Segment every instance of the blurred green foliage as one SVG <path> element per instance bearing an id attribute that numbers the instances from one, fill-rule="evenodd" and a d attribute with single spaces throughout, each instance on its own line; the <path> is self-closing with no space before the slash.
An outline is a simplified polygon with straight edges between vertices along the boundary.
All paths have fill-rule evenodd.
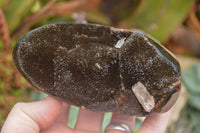
<path id="1" fill-rule="evenodd" d="M 110 11 L 101 12 L 101 5 L 94 7 L 89 10 L 85 10 L 79 7 L 70 12 L 86 12 L 86 20 L 91 23 L 96 23 L 110 25 L 117 27 L 130 28 L 139 28 L 153 36 L 164 44 L 168 38 L 170 33 L 177 27 L 182 24 L 185 19 L 194 0 L 150 0 L 146 1 L 142 0 L 133 0 L 138 6 L 133 5 L 134 10 L 124 11 L 128 7 L 130 10 L 130 5 L 125 3 L 129 0 L 123 0 L 124 3 L 122 7 L 118 8 L 111 3 L 106 3 L 109 5 Z M 0 127 L 1 127 L 8 113 L 16 102 L 35 101 L 43 99 L 46 95 L 44 93 L 37 91 L 29 84 L 26 81 L 17 71 L 13 63 L 11 52 L 6 52 L 4 48 L 4 42 L 1 36 L 2 36 L 5 31 L 1 31 L 1 25 L 0 28 Z M 188 104 L 183 111 L 179 120 L 174 126 L 177 131 L 183 129 L 183 132 L 186 131 L 193 133 L 200 133 L 200 126 L 199 122 L 200 118 L 200 70 L 200 66 L 192 66 L 190 69 L 183 71 L 183 79 L 184 83 L 188 89 L 189 95 L 189 99 Z M 22 22 L 39 11 L 51 1 L 48 0 L 0 0 L 0 8 L 4 13 L 8 28 L 9 35 L 12 35 L 17 29 L 21 30 L 19 27 Z M 64 12 L 59 14 L 47 15 L 37 20 L 34 24 L 29 26 L 29 30 L 53 22 L 68 22 L 66 21 L 75 22 L 72 18 L 72 13 Z M 72 106 L 70 112 L 68 124 L 72 129 L 75 125 L 79 109 L 76 107 Z M 10 47 L 12 50 L 14 46 L 23 34 L 29 31 L 25 30 L 22 34 L 20 34 L 15 38 L 10 39 Z M 104 119 L 102 130 L 103 131 L 110 120 L 112 113 L 106 113 Z M 116 10 L 120 10 L 115 12 L 118 18 L 114 24 L 112 23 L 112 14 L 109 15 L 112 10 Z M 140 120 L 136 118 L 136 127 L 134 132 L 137 132 L 141 124 Z M 57 0 L 54 6 L 67 2 L 72 0 Z"/>
<path id="2" fill-rule="evenodd" d="M 143 1 L 136 14 L 131 18 L 129 22 L 134 22 L 136 26 L 137 27 L 144 30 L 146 32 L 158 39 L 159 41 L 163 43 L 167 41 L 168 35 L 184 20 L 187 15 L 193 1 L 194 0 L 155 0 L 150 0 L 146 1 Z"/>
<path id="3" fill-rule="evenodd" d="M 169 131 L 169 133 L 173 132 L 184 133 L 199 133 L 200 131 L 200 92 L 200 66 L 194 65 L 191 66 L 191 67 L 187 69 L 182 72 L 183 82 L 187 89 L 189 93 L 189 98 L 188 103 L 184 108 L 181 113 L 181 115 L 178 121 L 173 126 Z"/>
<path id="4" fill-rule="evenodd" d="M 191 68 L 184 71 L 183 71 L 182 75 L 183 77 L 183 81 L 186 86 L 187 90 L 188 88 L 189 96 L 189 105 L 195 109 L 199 110 L 200 112 L 200 66 L 193 65 L 192 67 L 191 65 Z M 200 121 L 200 116 L 199 119 Z"/>
<path id="5" fill-rule="evenodd" d="M 69 114 L 69 119 L 67 124 L 69 127 L 74 128 L 76 123 L 77 118 L 78 116 L 79 108 L 74 106 L 71 106 Z"/>
<path id="6" fill-rule="evenodd" d="M 30 14 L 30 12 L 35 2 L 35 0 L 12 0 L 12 2 L 9 2 L 9 3 L 6 8 L 5 12 L 5 16 L 8 24 L 9 33 L 11 33 L 16 29 L 20 22 L 22 18 Z"/>

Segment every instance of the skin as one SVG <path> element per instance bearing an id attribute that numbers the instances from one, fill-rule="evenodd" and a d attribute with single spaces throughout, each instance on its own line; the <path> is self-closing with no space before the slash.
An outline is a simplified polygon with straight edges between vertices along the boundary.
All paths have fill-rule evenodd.
<path id="1" fill-rule="evenodd" d="M 9 114 L 2 128 L 1 133 L 58 133 L 101 133 L 101 130 L 103 118 L 104 113 L 93 112 L 84 109 L 80 109 L 78 117 L 77 122 L 74 129 L 66 126 L 68 121 L 68 117 L 70 105 L 65 103 L 50 96 L 47 96 L 45 99 L 40 101 L 27 103 L 17 103 L 13 108 Z M 147 116 L 138 132 L 139 133 L 163 133 L 165 132 L 170 115 L 171 110 L 167 112 L 162 114 L 151 116 Z M 113 113 L 112 120 L 111 118 L 111 123 L 122 123 L 126 124 L 134 129 L 135 121 L 135 116 L 129 116 Z M 123 132 L 115 130 L 107 130 L 106 133 L 123 133 Z"/>

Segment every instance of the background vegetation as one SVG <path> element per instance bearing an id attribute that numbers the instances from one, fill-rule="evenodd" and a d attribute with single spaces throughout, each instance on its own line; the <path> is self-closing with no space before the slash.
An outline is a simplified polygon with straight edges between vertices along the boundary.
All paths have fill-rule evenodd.
<path id="1" fill-rule="evenodd" d="M 42 99 L 46 95 L 38 91 L 25 81 L 25 79 L 19 74 L 14 65 L 12 59 L 12 50 L 14 46 L 20 38 L 29 31 L 35 28 L 49 23 L 64 22 L 85 22 L 109 25 L 116 27 L 129 29 L 134 28 L 140 29 L 148 33 L 164 45 L 175 54 L 176 54 L 181 64 L 182 68 L 183 87 L 182 92 L 176 105 L 167 132 L 182 133 L 200 133 L 200 63 L 199 59 L 200 55 L 200 0 L 127 0 L 0 0 L 0 128 L 10 110 L 16 102 L 31 101 Z M 75 123 L 78 110 L 76 107 L 71 107 L 69 124 L 72 128 Z M 112 113 L 106 113 L 103 128 L 108 124 Z M 141 125 L 141 120 L 137 118 L 136 129 Z"/>

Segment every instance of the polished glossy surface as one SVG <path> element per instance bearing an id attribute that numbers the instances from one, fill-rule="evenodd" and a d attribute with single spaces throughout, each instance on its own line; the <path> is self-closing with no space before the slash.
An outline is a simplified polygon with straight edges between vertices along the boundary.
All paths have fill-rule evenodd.
<path id="1" fill-rule="evenodd" d="M 52 24 L 44 26 L 32 31 L 22 38 L 17 45 L 13 53 L 14 61 L 18 69 L 25 78 L 34 86 L 40 90 L 79 107 L 86 108 L 95 111 L 101 111 L 105 112 L 110 111 L 115 112 L 119 112 L 123 114 L 143 116 L 167 111 L 175 102 L 178 96 L 180 90 L 181 82 L 180 67 L 178 62 L 170 53 L 149 37 L 143 33 L 132 30 L 126 30 L 114 28 L 106 26 L 91 24 L 83 24 L 64 23 L 60 24 Z M 149 103 L 148 99 L 152 100 Z M 138 87 L 143 89 L 141 91 Z"/>

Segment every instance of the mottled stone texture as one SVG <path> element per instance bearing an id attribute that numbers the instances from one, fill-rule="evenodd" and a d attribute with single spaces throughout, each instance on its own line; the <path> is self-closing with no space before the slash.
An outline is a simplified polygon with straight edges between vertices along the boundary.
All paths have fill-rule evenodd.
<path id="1" fill-rule="evenodd" d="M 21 39 L 14 50 L 13 55 L 16 66 L 23 76 L 34 86 L 40 90 L 79 107 L 86 108 L 95 111 L 101 111 L 105 112 L 109 111 L 122 113 L 122 114 L 142 116 L 162 112 L 166 112 L 175 102 L 180 91 L 181 81 L 180 68 L 179 64 L 174 57 L 156 42 L 143 33 L 132 30 L 126 30 L 114 28 L 106 26 L 91 24 L 83 24 L 64 23 L 60 24 L 52 24 L 41 27 L 30 32 Z M 146 89 L 149 96 L 153 96 L 154 101 L 153 105 L 155 104 L 154 108 L 147 112 L 143 107 L 136 97 L 133 91 L 133 86 L 139 82 Z M 142 91 L 139 91 L 142 97 Z"/>

